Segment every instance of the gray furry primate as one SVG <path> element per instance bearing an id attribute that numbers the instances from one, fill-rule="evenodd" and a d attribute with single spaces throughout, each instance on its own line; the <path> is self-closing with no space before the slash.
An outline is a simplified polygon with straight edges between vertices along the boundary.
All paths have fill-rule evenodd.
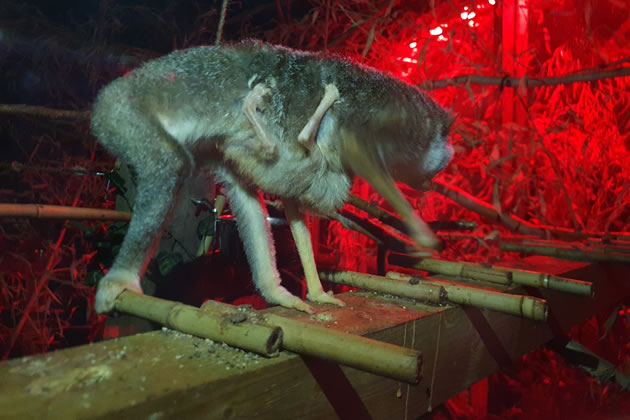
<path id="1" fill-rule="evenodd" d="M 395 185 L 394 179 L 416 187 L 446 166 L 453 154 L 446 137 L 453 118 L 441 107 L 413 86 L 345 59 L 297 51 L 258 42 L 246 42 L 232 46 L 195 48 L 179 51 L 149 62 L 104 88 L 94 104 L 92 131 L 106 149 L 136 169 L 138 192 L 128 232 L 113 266 L 99 284 L 96 299 L 97 313 L 112 310 L 117 295 L 126 288 L 141 292 L 140 279 L 156 247 L 183 181 L 200 168 L 210 168 L 224 182 L 257 287 L 267 302 L 312 313 L 314 309 L 281 286 L 275 262 L 275 252 L 260 191 L 274 194 L 282 200 L 304 270 L 310 302 L 344 304 L 323 291 L 316 269 L 308 230 L 304 222 L 303 211 L 328 216 L 345 204 L 354 175 L 363 177 L 389 202 L 407 224 L 411 236 L 420 248 L 436 248 L 438 241 L 428 227 L 416 214 Z"/>

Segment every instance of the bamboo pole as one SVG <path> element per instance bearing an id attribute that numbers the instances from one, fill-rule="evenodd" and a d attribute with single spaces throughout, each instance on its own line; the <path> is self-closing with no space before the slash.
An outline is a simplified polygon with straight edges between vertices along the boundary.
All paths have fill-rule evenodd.
<path id="1" fill-rule="evenodd" d="M 540 255 L 549 256 L 565 259 L 581 261 L 600 262 L 617 262 L 630 263 L 630 255 L 616 252 L 597 252 L 593 250 L 580 249 L 568 247 L 548 246 L 548 245 L 529 243 L 531 244 L 519 243 L 513 243 L 502 241 L 499 244 L 500 249 L 505 251 L 529 253 Z"/>
<path id="2" fill-rule="evenodd" d="M 209 306 L 203 310 L 195 307 L 140 294 L 125 289 L 116 299 L 115 308 L 120 311 L 154 321 L 173 329 L 196 336 L 226 343 L 226 344 L 259 354 L 266 357 L 273 357 L 278 355 L 284 334 L 280 328 L 251 322 L 246 315 L 242 314 L 238 316 L 228 315 L 224 311 L 207 309 L 230 305 L 218 303 L 213 306 Z"/>
<path id="3" fill-rule="evenodd" d="M 480 265 L 427 258 L 419 258 L 403 254 L 390 253 L 388 256 L 388 263 L 401 266 L 457 277 L 464 279 L 479 280 L 506 285 L 511 284 L 512 280 L 507 272 L 501 272 L 486 268 Z"/>
<path id="4" fill-rule="evenodd" d="M 493 206 L 457 187 L 449 185 L 442 181 L 435 179 L 426 185 L 427 189 L 431 189 L 451 199 L 466 208 L 479 214 L 492 222 L 502 223 L 513 231 L 529 235 L 533 235 L 541 237 L 545 237 L 545 231 L 518 217 L 516 215 L 500 212 Z"/>
<path id="5" fill-rule="evenodd" d="M 0 205 L 0 217 L 15 217 L 38 218 L 66 219 L 77 220 L 98 220 L 129 221 L 131 218 L 131 213 L 104 209 L 85 208 L 65 206 L 34 204 L 16 204 L 6 203 Z"/>
<path id="6" fill-rule="evenodd" d="M 404 233 L 408 230 L 403 221 L 395 215 L 375 205 L 371 204 L 359 197 L 353 194 L 349 195 L 348 203 L 357 208 L 364 211 L 370 215 L 376 218 L 380 221 L 391 226 Z"/>
<path id="7" fill-rule="evenodd" d="M 507 270 L 511 273 L 513 282 L 521 285 L 546 288 L 553 290 L 592 297 L 594 294 L 592 283 L 549 274 L 536 272 L 525 270 L 515 270 L 510 268 L 494 267 L 499 270 Z"/>
<path id="8" fill-rule="evenodd" d="M 379 276 L 348 271 L 323 271 L 319 273 L 321 279 L 331 282 L 369 290 L 379 292 L 386 293 L 398 296 L 402 296 L 438 304 L 445 303 L 446 299 L 446 294 L 444 288 L 439 285 L 429 284 L 422 282 L 418 284 L 413 284 L 402 282 L 392 281 L 384 277 Z"/>
<path id="9" fill-rule="evenodd" d="M 404 234 L 409 235 L 409 230 L 405 223 L 400 218 L 384 209 L 361 198 L 353 194 L 349 194 L 348 203 L 380 221 L 382 223 L 394 228 Z M 433 230 L 467 230 L 474 229 L 478 226 L 475 222 L 469 221 L 438 221 L 426 222 Z"/>
<path id="10" fill-rule="evenodd" d="M 421 282 L 444 286 L 448 300 L 454 303 L 489 309 L 514 315 L 538 321 L 545 321 L 547 318 L 548 306 L 545 300 L 526 296 L 508 294 L 492 290 L 462 285 L 456 283 L 443 280 L 423 280 Z M 394 272 L 389 272 L 385 275 L 390 279 L 408 282 L 415 276 L 406 275 Z"/>
<path id="11" fill-rule="evenodd" d="M 354 335 L 269 313 L 260 314 L 265 318 L 267 323 L 281 328 L 283 332 L 282 347 L 287 350 L 297 353 L 311 356 L 348 366 L 382 376 L 412 384 L 417 384 L 421 377 L 421 371 L 422 357 L 419 351 Z M 206 301 L 201 310 L 224 311 L 235 314 L 238 308 L 213 301 Z M 219 304 L 221 308 L 215 309 Z"/>
<path id="12" fill-rule="evenodd" d="M 390 254 L 387 259 L 390 264 L 413 268 L 475 281 L 485 281 L 505 285 L 517 284 L 523 286 L 541 287 L 559 291 L 587 296 L 593 296 L 592 283 L 549 274 L 503 267 L 441 260 L 427 258 L 421 259 L 401 254 Z"/>

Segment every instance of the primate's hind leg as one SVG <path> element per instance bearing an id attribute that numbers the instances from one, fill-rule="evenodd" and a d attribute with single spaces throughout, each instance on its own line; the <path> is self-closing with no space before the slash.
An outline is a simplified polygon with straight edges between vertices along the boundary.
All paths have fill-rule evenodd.
<path id="1" fill-rule="evenodd" d="M 289 222 L 291 231 L 294 238 L 303 269 L 308 289 L 307 298 L 308 300 L 319 303 L 327 303 L 339 306 L 346 306 L 342 301 L 324 292 L 317 270 L 314 258 L 310 234 L 307 226 L 304 220 L 304 215 L 294 201 L 286 198 L 283 202 L 286 215 Z"/>
<path id="2" fill-rule="evenodd" d="M 105 122 L 98 114 L 94 123 L 95 132 L 107 148 L 127 161 L 137 171 L 137 194 L 133 210 L 133 215 L 121 247 L 112 267 L 99 283 L 95 301 L 95 309 L 97 313 L 112 311 L 117 296 L 126 288 L 141 293 L 140 280 L 158 244 L 169 214 L 175 205 L 178 192 L 183 181 L 190 171 L 190 162 L 179 144 L 165 133 L 161 127 L 155 126 L 140 116 L 130 120 Z M 107 127 L 102 126 L 107 123 L 112 123 Z"/>
<path id="3" fill-rule="evenodd" d="M 260 198 L 258 193 L 247 188 L 227 174 L 224 174 L 227 197 L 237 221 L 238 230 L 246 251 L 254 282 L 262 295 L 268 303 L 277 304 L 288 308 L 292 308 L 312 314 L 314 309 L 299 298 L 293 295 L 280 285 L 280 280 L 275 259 L 275 249 L 266 210 Z"/>

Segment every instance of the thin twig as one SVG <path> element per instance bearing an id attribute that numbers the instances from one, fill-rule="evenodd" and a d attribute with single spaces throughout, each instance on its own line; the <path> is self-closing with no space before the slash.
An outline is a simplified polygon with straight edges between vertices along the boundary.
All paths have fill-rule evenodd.
<path id="1" fill-rule="evenodd" d="M 563 84 L 601 80 L 610 78 L 625 77 L 630 76 L 630 67 L 623 67 L 615 69 L 600 72 L 571 74 L 543 78 L 515 77 L 505 77 L 474 75 L 463 75 L 450 78 L 434 80 L 428 80 L 418 85 L 422 89 L 429 90 L 453 86 L 470 84 L 487 85 L 493 85 L 505 87 L 518 87 L 521 85 L 526 88 L 545 87 Z"/>
<path id="2" fill-rule="evenodd" d="M 34 106 L 19 104 L 0 104 L 0 114 L 27 115 L 31 115 L 55 119 L 85 120 L 90 119 L 91 111 L 87 111 L 63 110 L 50 108 L 39 106 Z"/>
<path id="3" fill-rule="evenodd" d="M 39 298 L 42 290 L 48 283 L 53 271 L 53 269 L 58 262 L 58 256 L 60 249 L 68 228 L 67 221 L 60 233 L 50 256 L 47 262 L 46 267 L 39 280 L 36 284 L 35 288 L 28 302 L 16 327 L 12 332 L 7 349 L 1 360 L 8 360 L 14 345 L 28 319 L 30 314 Z M 83 178 L 76 192 L 72 205 L 72 207 L 76 207 L 79 201 L 85 185 L 87 178 Z M 94 152 L 92 152 L 92 160 L 94 157 Z"/>
<path id="4" fill-rule="evenodd" d="M 224 26 L 226 18 L 227 8 L 229 1 L 230 0 L 223 0 L 220 16 L 220 18 L 217 30 L 215 41 L 215 45 L 217 45 L 221 43 L 223 31 Z"/>

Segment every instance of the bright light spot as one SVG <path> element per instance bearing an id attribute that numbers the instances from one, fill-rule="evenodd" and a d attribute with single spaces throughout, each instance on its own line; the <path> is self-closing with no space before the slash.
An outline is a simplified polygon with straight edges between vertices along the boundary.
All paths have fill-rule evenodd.
<path id="1" fill-rule="evenodd" d="M 414 48 L 418 45 L 417 44 L 414 40 L 414 42 L 411 42 L 409 45 L 410 48 Z"/>
<path id="2" fill-rule="evenodd" d="M 475 27 L 479 27 L 479 23 L 475 23 L 474 27 L 475 25 Z"/>
<path id="3" fill-rule="evenodd" d="M 460 15 L 463 20 L 467 19 L 468 16 L 468 12 L 462 12 Z"/>
<path id="4" fill-rule="evenodd" d="M 475 23 L 474 21 L 470 20 L 468 23 L 470 27 L 474 27 Z"/>
<path id="5" fill-rule="evenodd" d="M 468 10 L 468 6 L 466 6 L 465 5 L 464 10 Z"/>
<path id="6" fill-rule="evenodd" d="M 429 31 L 431 35 L 439 35 L 443 33 L 443 31 L 441 27 L 439 25 L 438 27 L 434 28 Z"/>
<path id="7" fill-rule="evenodd" d="M 443 28 L 448 28 L 448 24 L 446 23 L 439 25 Z"/>
<path id="8" fill-rule="evenodd" d="M 410 57 L 406 57 L 402 59 L 403 62 L 416 64 L 417 62 L 417 60 L 409 58 Z"/>
<path id="9" fill-rule="evenodd" d="M 438 40 L 439 41 L 448 41 L 448 40 L 445 36 L 441 35 L 439 35 Z"/>
<path id="10" fill-rule="evenodd" d="M 496 0 L 488 0 L 488 2 L 490 5 L 494 5 L 496 4 Z"/>
<path id="11" fill-rule="evenodd" d="M 468 15 L 468 19 L 473 19 L 476 15 L 477 14 L 473 11 L 474 12 L 470 12 Z"/>
<path id="12" fill-rule="evenodd" d="M 401 74 L 404 78 L 405 77 L 409 76 L 409 73 L 407 72 L 401 72 Z"/>

